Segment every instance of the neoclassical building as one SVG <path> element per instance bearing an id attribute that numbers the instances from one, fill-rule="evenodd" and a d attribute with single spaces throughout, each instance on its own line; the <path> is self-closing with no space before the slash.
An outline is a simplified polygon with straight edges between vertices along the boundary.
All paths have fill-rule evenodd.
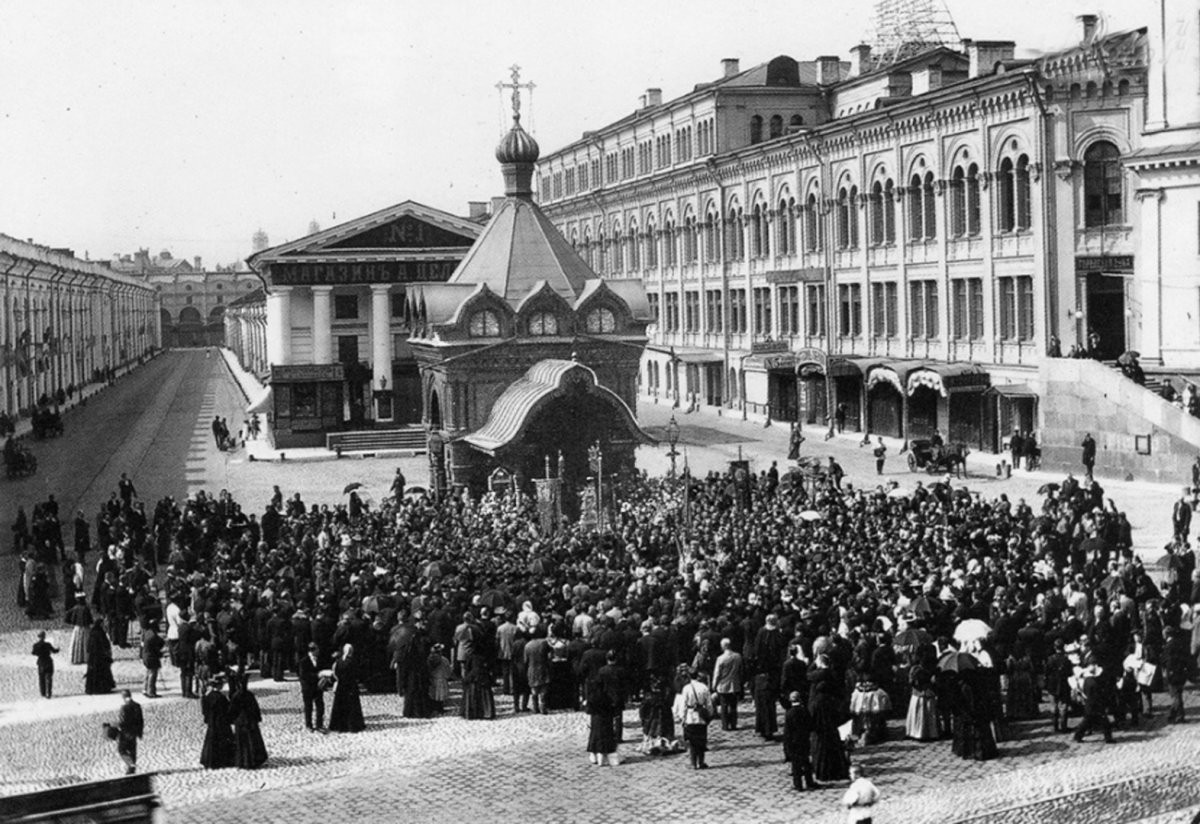
<path id="1" fill-rule="evenodd" d="M 60 390 L 65 396 L 101 378 L 108 370 L 124 367 L 150 354 L 159 344 L 159 311 L 155 291 L 141 279 L 120 274 L 105 265 L 78 259 L 70 249 L 55 249 L 0 234 L 0 409 L 14 417 L 27 414 L 42 397 L 55 399 Z"/>
<path id="2" fill-rule="evenodd" d="M 481 223 L 411 201 L 407 201 L 290 242 L 256 252 L 246 260 L 265 286 L 261 305 L 252 295 L 238 305 L 238 327 L 231 340 L 242 364 L 266 379 L 272 395 L 265 408 L 270 417 L 270 432 L 276 447 L 327 446 L 330 432 L 396 427 L 420 423 L 421 392 L 416 359 L 407 341 L 410 330 L 403 315 L 407 292 L 414 284 L 445 281 L 481 231 Z"/>
<path id="3" fill-rule="evenodd" d="M 847 60 L 827 56 L 804 62 L 783 55 L 746 70 L 726 59 L 719 76 L 670 101 L 651 88 L 633 113 L 545 156 L 537 165 L 538 203 L 587 263 L 610 280 L 644 283 L 654 318 L 640 376 L 641 398 L 765 418 L 818 422 L 842 404 L 851 428 L 908 438 L 939 431 L 951 439 L 994 450 L 1012 428 L 1037 428 L 1038 365 L 1056 337 L 1064 350 L 1093 341 L 1105 359 L 1137 347 L 1150 365 L 1177 357 L 1153 331 L 1157 309 L 1134 278 L 1145 262 L 1137 179 L 1127 164 L 1143 150 L 1150 54 L 1147 29 L 1099 35 L 1094 17 L 1083 16 L 1078 44 L 1035 60 L 1016 60 L 1013 42 L 971 41 L 881 58 L 859 45 Z M 1181 359 L 1200 369 L 1200 340 Z"/>

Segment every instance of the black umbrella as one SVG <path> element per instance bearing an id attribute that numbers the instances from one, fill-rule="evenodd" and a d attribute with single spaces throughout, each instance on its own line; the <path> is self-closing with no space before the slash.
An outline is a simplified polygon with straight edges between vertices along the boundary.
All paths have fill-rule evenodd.
<path id="1" fill-rule="evenodd" d="M 930 599 L 923 595 L 912 600 L 909 606 L 910 611 L 916 616 L 924 618 L 930 616 L 934 611 Z"/>
<path id="2" fill-rule="evenodd" d="M 952 650 L 943 654 L 938 660 L 938 669 L 943 671 L 962 672 L 975 670 L 979 668 L 979 660 L 972 655 L 968 653 Z"/>
<path id="3" fill-rule="evenodd" d="M 1038 488 L 1037 493 L 1041 495 L 1046 495 L 1058 491 L 1060 485 L 1056 483 L 1046 483 Z"/>
<path id="4" fill-rule="evenodd" d="M 502 606 L 509 607 L 513 602 L 512 598 L 505 591 L 498 589 L 491 589 L 482 593 L 479 600 L 479 604 L 493 610 L 498 607 Z"/>
<path id="5" fill-rule="evenodd" d="M 898 633 L 893 640 L 893 646 L 898 650 L 902 648 L 912 650 L 916 649 L 932 640 L 930 635 L 926 630 L 910 627 Z"/>
<path id="6" fill-rule="evenodd" d="M 364 486 L 364 484 L 360 482 L 353 482 L 346 485 L 343 490 L 344 495 L 356 490 Z"/>

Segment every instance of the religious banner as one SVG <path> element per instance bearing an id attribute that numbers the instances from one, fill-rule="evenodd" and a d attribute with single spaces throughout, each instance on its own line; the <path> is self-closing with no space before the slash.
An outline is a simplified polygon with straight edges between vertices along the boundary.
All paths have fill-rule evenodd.
<path id="1" fill-rule="evenodd" d="M 595 487 L 589 480 L 580 491 L 580 524 L 584 531 L 593 531 L 598 529 L 600 524 L 600 509 Z"/>
<path id="2" fill-rule="evenodd" d="M 560 519 L 559 513 L 561 512 L 560 495 L 561 483 L 559 479 L 544 478 L 534 480 L 536 492 L 536 504 L 539 520 L 540 529 L 544 535 L 551 535 L 555 533 Z"/>

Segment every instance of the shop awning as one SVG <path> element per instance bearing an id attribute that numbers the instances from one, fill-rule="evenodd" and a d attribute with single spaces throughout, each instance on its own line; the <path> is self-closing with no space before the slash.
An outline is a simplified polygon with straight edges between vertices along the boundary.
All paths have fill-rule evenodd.
<path id="1" fill-rule="evenodd" d="M 272 407 L 273 392 L 271 388 L 267 387 L 252 403 L 247 406 L 246 411 L 249 415 L 255 413 L 264 414 L 270 412 Z"/>
<path id="2" fill-rule="evenodd" d="M 679 362 L 693 364 L 723 363 L 724 357 L 722 353 L 710 350 L 700 349 L 692 350 L 676 350 L 675 357 Z"/>
<path id="3" fill-rule="evenodd" d="M 905 380 L 909 373 L 925 365 L 926 361 L 914 360 L 886 360 L 869 368 L 865 374 L 865 386 L 868 391 L 880 383 L 887 383 L 895 387 L 900 394 L 905 394 Z"/>
<path id="4" fill-rule="evenodd" d="M 1017 384 L 1005 384 L 993 385 L 986 391 L 1008 398 L 1039 398 L 1038 393 L 1034 391 L 1030 385 L 1026 383 L 1021 383 Z"/>
<path id="5" fill-rule="evenodd" d="M 917 388 L 926 387 L 933 389 L 945 398 L 951 390 L 982 391 L 990 385 L 990 376 L 980 365 L 972 363 L 935 363 L 927 362 L 912 371 L 907 380 L 907 394 L 912 395 Z"/>
<path id="6" fill-rule="evenodd" d="M 834 377 L 866 377 L 871 368 L 889 361 L 891 359 L 876 357 L 838 356 L 830 359 L 829 363 L 830 375 Z"/>

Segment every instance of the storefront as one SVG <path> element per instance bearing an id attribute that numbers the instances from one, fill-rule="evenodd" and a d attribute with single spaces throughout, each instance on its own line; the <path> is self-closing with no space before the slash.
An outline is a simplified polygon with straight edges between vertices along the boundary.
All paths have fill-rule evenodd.
<path id="1" fill-rule="evenodd" d="M 340 430 L 349 413 L 346 409 L 343 364 L 272 365 L 270 372 L 270 401 L 268 411 L 275 448 L 324 447 L 326 443 L 325 432 Z"/>
<path id="2" fill-rule="evenodd" d="M 1037 415 L 1038 395 L 1028 383 L 993 385 L 984 393 L 983 448 L 998 453 L 1004 451 L 1013 432 L 1017 430 L 1023 433 L 1033 432 L 1037 425 Z"/>
<path id="3" fill-rule="evenodd" d="M 942 432 L 948 442 L 963 443 L 975 448 L 983 447 L 984 393 L 990 385 L 990 376 L 978 363 L 939 363 L 927 362 L 915 366 L 910 372 L 907 379 L 909 438 L 927 438 L 935 431 Z"/>

